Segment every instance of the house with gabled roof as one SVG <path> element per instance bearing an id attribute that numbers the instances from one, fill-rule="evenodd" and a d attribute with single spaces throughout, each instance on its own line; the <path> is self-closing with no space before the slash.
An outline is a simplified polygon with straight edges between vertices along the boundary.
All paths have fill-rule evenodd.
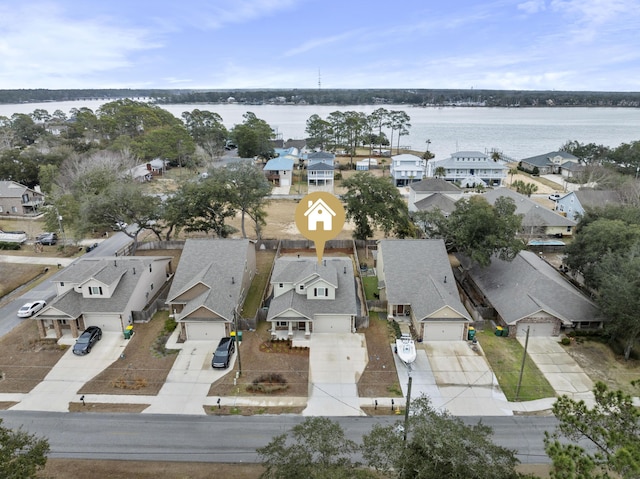
<path id="1" fill-rule="evenodd" d="M 269 304 L 267 319 L 271 324 L 271 333 L 273 337 L 296 338 L 300 339 L 309 338 L 311 334 L 324 333 L 350 333 L 355 331 L 355 319 L 360 309 L 356 294 L 356 285 L 352 260 L 344 257 L 325 257 L 320 264 L 315 257 L 285 257 L 276 258 L 270 282 L 273 296 Z"/>
<path id="2" fill-rule="evenodd" d="M 573 220 L 557 213 L 532 200 L 526 196 L 507 188 L 498 188 L 485 192 L 483 196 L 489 204 L 494 205 L 497 199 L 501 197 L 511 198 L 515 202 L 516 208 L 515 214 L 522 215 L 521 229 L 520 234 L 529 237 L 538 237 L 551 236 L 560 237 L 573 235 L 573 230 L 577 223 Z"/>
<path id="3" fill-rule="evenodd" d="M 173 257 L 115 256 L 113 257 L 84 257 L 77 260 L 56 275 L 52 281 L 56 287 L 56 296 L 49 304 L 33 317 L 37 324 L 40 338 L 53 337 L 59 339 L 68 332 L 73 338 L 89 326 L 99 326 L 103 331 L 122 332 L 133 322 L 133 313 L 144 309 L 156 296 L 171 276 L 171 264 Z"/>
<path id="4" fill-rule="evenodd" d="M 388 317 L 400 321 L 409 321 L 418 339 L 425 341 L 454 341 L 466 339 L 471 317 L 462 303 L 443 240 L 439 239 L 424 239 L 420 240 L 379 240 L 376 261 L 376 269 L 381 300 L 386 301 Z"/>
<path id="5" fill-rule="evenodd" d="M 603 319 L 596 305 L 563 277 L 561 273 L 533 252 L 521 251 L 511 262 L 494 257 L 488 267 L 482 267 L 459 255 L 458 256 L 469 284 L 495 313 L 495 317 L 485 319 L 493 319 L 496 324 L 508 329 L 510 336 L 524 336 L 529 329 L 529 336 L 557 336 L 563 331 L 574 329 L 587 329 L 602 328 Z"/>
<path id="6" fill-rule="evenodd" d="M 536 172 L 540 175 L 553 174 L 560 174 L 564 164 L 568 172 L 572 169 L 569 165 L 565 165 L 567 162 L 575 164 L 579 164 L 579 158 L 567 152 L 561 151 L 554 151 L 551 152 L 526 158 L 520 160 L 519 165 L 523 170 L 533 173 Z"/>
<path id="7" fill-rule="evenodd" d="M 310 153 L 307 157 L 307 172 L 308 192 L 321 191 L 333 192 L 335 171 L 335 155 L 331 153 L 323 151 Z"/>
<path id="8" fill-rule="evenodd" d="M 255 243 L 247 239 L 188 239 L 185 243 L 167 300 L 170 311 L 178 325 L 180 340 L 210 340 L 215 341 L 230 334 L 235 328 L 235 323 L 242 313 L 241 308 L 256 272 L 256 264 Z"/>
<path id="9" fill-rule="evenodd" d="M 468 188 L 479 186 L 501 186 L 506 178 L 509 168 L 503 160 L 495 160 L 488 155 L 478 151 L 459 151 L 450 155 L 450 158 L 439 160 L 432 160 L 427 163 L 426 177 L 435 177 L 437 169 L 442 168 L 444 172 L 444 179 Z"/>
<path id="10" fill-rule="evenodd" d="M 418 211 L 429 210 L 436 206 L 445 206 L 445 209 L 441 209 L 450 213 L 453 209 L 456 202 L 463 197 L 464 192 L 454 184 L 450 182 L 440 178 L 429 177 L 417 182 L 412 183 L 409 187 L 409 191 L 408 208 L 410 212 Z"/>
<path id="11" fill-rule="evenodd" d="M 267 162 L 263 169 L 266 178 L 277 186 L 292 186 L 293 170 L 296 160 L 294 158 L 287 156 L 283 157 L 279 157 L 271 159 Z"/>
<path id="12" fill-rule="evenodd" d="M 577 221 L 590 209 L 603 208 L 609 205 L 623 205 L 623 200 L 619 192 L 614 190 L 605 190 L 581 189 L 576 191 L 570 192 L 556 201 L 555 210 L 570 219 Z"/>
<path id="13" fill-rule="evenodd" d="M 390 172 L 395 186 L 406 186 L 421 180 L 425 177 L 425 160 L 413 154 L 402 154 L 391 157 Z"/>
<path id="14" fill-rule="evenodd" d="M 41 191 L 30 188 L 14 181 L 0 181 L 0 215 L 25 216 L 32 216 L 38 214 L 40 209 L 44 203 L 45 196 Z"/>

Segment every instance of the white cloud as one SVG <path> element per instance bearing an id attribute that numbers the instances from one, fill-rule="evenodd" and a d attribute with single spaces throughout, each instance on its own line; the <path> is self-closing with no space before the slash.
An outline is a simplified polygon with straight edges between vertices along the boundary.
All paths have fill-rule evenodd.
<path id="1" fill-rule="evenodd" d="M 307 41 L 292 49 L 287 50 L 283 56 L 288 57 L 298 55 L 320 47 L 325 47 L 332 44 L 342 42 L 345 40 L 352 38 L 357 34 L 357 32 L 352 31 L 328 37 Z"/>
<path id="2" fill-rule="evenodd" d="M 523 11 L 528 14 L 534 14 L 546 10 L 545 0 L 530 0 L 517 5 L 518 9 Z"/>
<path id="3" fill-rule="evenodd" d="M 193 11 L 197 12 L 197 17 L 192 18 L 196 27 L 211 29 L 218 29 L 230 24 L 239 24 L 248 22 L 280 12 L 294 7 L 300 3 L 300 0 L 225 0 L 221 1 L 217 1 L 215 5 L 211 5 L 211 2 L 204 2 L 197 8 L 190 7 Z"/>
<path id="4" fill-rule="evenodd" d="M 49 3 L 25 5 L 18 9 L 0 8 L 0 49 L 3 53 L 0 57 L 0 88 L 66 87 L 66 83 L 52 86 L 50 79 L 76 79 L 115 69 L 129 67 L 131 63 L 129 56 L 133 52 L 157 48 L 158 44 L 152 40 L 148 32 L 120 26 L 114 19 L 102 18 L 73 18 L 65 12 Z"/>

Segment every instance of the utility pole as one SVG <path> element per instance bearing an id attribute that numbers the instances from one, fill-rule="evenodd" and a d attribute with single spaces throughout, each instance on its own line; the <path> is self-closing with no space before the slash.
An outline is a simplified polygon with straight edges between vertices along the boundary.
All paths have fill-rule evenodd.
<path id="1" fill-rule="evenodd" d="M 526 333 L 525 343 L 523 356 L 520 371 L 515 398 L 516 402 L 518 400 L 519 396 L 520 389 L 523 376 L 523 373 L 527 351 L 529 336 L 530 330 L 530 326 L 528 326 Z"/>
<path id="2" fill-rule="evenodd" d="M 237 312 L 236 307 L 234 307 L 233 312 L 234 321 L 235 335 L 236 348 L 238 361 L 238 374 L 240 377 L 242 373 L 241 360 L 240 349 L 240 345 L 238 331 L 238 316 Z"/>
<path id="3" fill-rule="evenodd" d="M 408 383 L 406 403 L 405 416 L 404 421 L 403 440 L 406 444 L 408 430 L 409 426 L 409 414 L 411 398 L 411 393 L 412 379 L 410 365 L 406 365 L 409 369 Z"/>

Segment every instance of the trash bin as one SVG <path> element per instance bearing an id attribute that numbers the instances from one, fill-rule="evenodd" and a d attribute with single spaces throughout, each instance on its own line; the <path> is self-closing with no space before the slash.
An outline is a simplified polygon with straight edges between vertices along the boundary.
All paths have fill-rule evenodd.
<path id="1" fill-rule="evenodd" d="M 468 332 L 468 340 L 473 340 L 475 336 L 476 332 L 474 327 L 469 327 Z"/>
<path id="2" fill-rule="evenodd" d="M 124 333 L 124 339 L 128 339 L 127 340 L 131 338 L 133 334 L 133 325 L 129 325 L 125 328 Z"/>
<path id="3" fill-rule="evenodd" d="M 242 331 L 238 331 L 237 334 L 237 338 L 238 342 L 242 342 Z"/>
<path id="4" fill-rule="evenodd" d="M 507 328 L 503 328 L 502 332 L 502 336 L 504 337 L 508 337 L 509 335 L 509 331 L 508 326 Z"/>
<path id="5" fill-rule="evenodd" d="M 495 335 L 498 336 L 502 336 L 503 334 L 503 328 L 501 326 L 497 326 L 495 331 Z"/>

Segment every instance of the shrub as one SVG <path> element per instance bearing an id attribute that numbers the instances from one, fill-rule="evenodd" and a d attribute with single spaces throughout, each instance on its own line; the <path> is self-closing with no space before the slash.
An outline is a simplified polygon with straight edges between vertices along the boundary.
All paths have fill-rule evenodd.
<path id="1" fill-rule="evenodd" d="M 284 391 L 288 388 L 287 380 L 280 374 L 276 373 L 268 373 L 253 380 L 251 384 L 247 387 L 247 391 L 269 394 L 277 392 Z"/>
<path id="2" fill-rule="evenodd" d="M 567 346 L 571 344 L 571 339 L 568 337 L 563 337 L 561 340 L 561 344 L 565 346 Z"/>
<path id="3" fill-rule="evenodd" d="M 169 334 L 173 332 L 176 328 L 177 324 L 174 318 L 167 318 L 165 321 L 163 329 L 163 334 Z"/>
<path id="4" fill-rule="evenodd" d="M 21 246 L 19 243 L 7 242 L 0 242 L 0 250 L 19 250 Z"/>

